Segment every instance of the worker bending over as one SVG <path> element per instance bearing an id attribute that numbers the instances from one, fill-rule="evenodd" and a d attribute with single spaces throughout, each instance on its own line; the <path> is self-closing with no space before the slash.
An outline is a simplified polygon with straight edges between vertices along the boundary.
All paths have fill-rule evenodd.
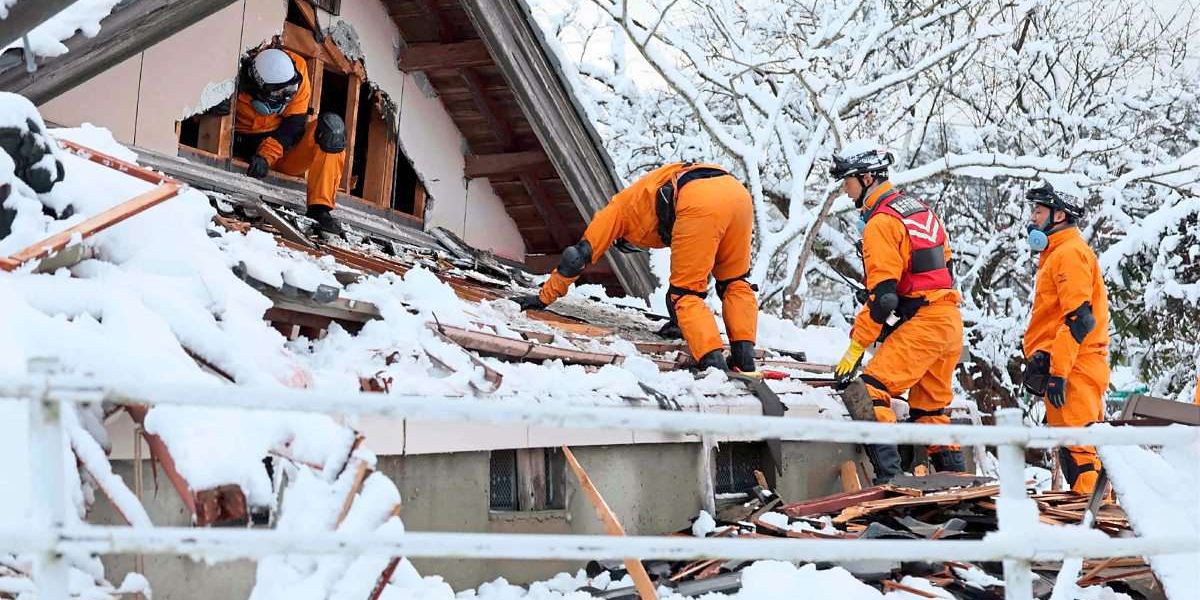
<path id="1" fill-rule="evenodd" d="M 893 188 L 887 177 L 894 158 L 887 150 L 855 144 L 861 149 L 833 156 L 832 177 L 843 180 L 843 189 L 859 209 L 862 232 L 862 252 L 867 300 L 854 321 L 849 346 L 834 372 L 853 418 L 895 423 L 897 419 L 890 400 L 908 392 L 909 420 L 920 423 L 950 424 L 947 408 L 953 399 L 952 380 L 963 346 L 963 324 L 960 310 L 961 294 L 954 288 L 949 240 L 940 219 L 926 204 Z M 890 444 L 867 444 L 866 449 L 875 471 L 875 483 L 884 483 L 902 472 L 898 447 Z M 965 471 L 964 457 L 958 445 L 934 445 L 927 448 L 931 462 L 938 471 Z M 858 379 L 854 377 L 866 348 L 878 341 L 880 345 Z"/>
<path id="2" fill-rule="evenodd" d="M 614 244 L 671 249 L 670 279 L 666 302 L 672 320 L 676 321 L 692 355 L 701 368 L 714 367 L 724 370 L 755 371 L 754 356 L 758 310 L 755 289 L 747 280 L 750 273 L 753 226 L 752 198 L 744 186 L 724 169 L 714 164 L 671 163 L 652 171 L 612 197 L 609 204 L 595 214 L 580 242 L 564 250 L 559 264 L 537 294 L 517 299 L 523 309 L 543 308 L 564 295 L 586 266 L 598 262 Z M 705 304 L 709 277 L 713 276 L 732 352 L 727 360 L 714 316 Z"/>

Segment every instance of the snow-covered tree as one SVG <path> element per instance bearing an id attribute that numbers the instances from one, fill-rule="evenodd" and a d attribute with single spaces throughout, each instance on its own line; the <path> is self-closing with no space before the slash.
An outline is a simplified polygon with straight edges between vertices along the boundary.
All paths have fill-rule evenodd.
<path id="1" fill-rule="evenodd" d="M 754 195 L 756 222 L 754 279 L 765 309 L 806 322 L 841 322 L 856 308 L 842 277 L 861 278 L 851 204 L 829 178 L 822 160 L 852 140 L 865 138 L 887 145 L 899 159 L 892 181 L 930 202 L 941 214 L 951 234 L 972 356 L 960 372 L 960 382 L 984 404 L 1013 404 L 1020 343 L 1036 263 L 1023 238 L 1028 211 L 1022 192 L 1040 178 L 1079 198 L 1091 211 L 1084 233 L 1095 248 L 1124 247 L 1105 256 L 1114 303 L 1117 358 L 1139 366 L 1159 393 L 1178 393 L 1195 363 L 1196 326 L 1194 289 L 1185 286 L 1194 257 L 1179 262 L 1160 240 L 1172 239 L 1176 249 L 1193 244 L 1179 207 L 1161 217 L 1176 220 L 1153 228 L 1144 220 L 1200 191 L 1194 60 L 1186 45 L 1196 27 L 1194 2 L 1164 4 L 1152 1 L 854 0 L 836 3 L 813 0 L 596 0 L 583 4 L 539 0 L 537 13 L 568 68 L 568 75 L 606 141 L 619 171 L 629 179 L 668 160 L 711 159 L 734 169 Z M 1168 332 L 1150 325 L 1167 314 L 1187 321 Z M 1136 316 L 1127 313 L 1134 304 L 1153 298 L 1158 308 Z"/>

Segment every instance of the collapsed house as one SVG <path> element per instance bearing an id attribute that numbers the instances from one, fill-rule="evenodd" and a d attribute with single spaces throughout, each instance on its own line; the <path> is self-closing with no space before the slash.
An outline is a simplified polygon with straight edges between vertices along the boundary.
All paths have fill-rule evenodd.
<path id="1" fill-rule="evenodd" d="M 14 259 L 10 305 L 25 324 L 11 333 L 26 358 L 54 358 L 57 369 L 101 378 L 176 378 L 241 384 L 427 394 L 433 402 L 478 396 L 501 402 L 555 402 L 733 414 L 766 414 L 762 400 L 717 373 L 693 375 L 682 342 L 654 336 L 663 318 L 632 297 L 646 297 L 657 285 L 644 255 L 615 255 L 552 310 L 519 313 L 507 298 L 529 289 L 616 189 L 619 180 L 544 48 L 526 6 L 516 0 L 319 2 L 245 0 L 163 8 L 143 0 L 121 4 L 107 19 L 146 22 L 155 35 L 122 37 L 112 30 L 65 40 L 71 51 L 26 74 L 23 62 L 0 64 L 7 88 L 30 92 L 47 120 L 70 128 L 52 132 L 66 176 L 50 192 L 26 195 L 0 253 Z M 259 527 L 298 531 L 371 531 L 404 526 L 417 531 L 602 533 L 559 448 L 569 444 L 630 534 L 668 532 L 697 514 L 755 501 L 755 486 L 795 501 L 825 496 L 868 476 L 854 445 L 537 427 L 278 415 L 124 405 L 88 407 L 70 430 L 81 486 L 92 494 L 79 500 L 79 517 L 91 523 Z M 206 110 L 229 93 L 240 52 L 274 38 L 310 60 L 314 109 L 343 111 L 352 134 L 338 212 L 349 230 L 344 239 L 322 240 L 305 235 L 303 182 L 275 174 L 262 183 L 242 176 L 245 166 L 229 156 L 230 120 Z M 320 579 L 327 595 L 371 593 L 414 580 L 413 565 L 398 560 L 312 561 L 290 557 L 206 566 L 181 557 L 117 556 L 78 571 L 115 581 L 133 572 L 170 597 L 291 597 Z M 793 418 L 845 419 L 844 409 L 826 386 L 835 332 L 772 322 L 760 360 L 780 377 L 767 383 Z M 569 562 L 414 560 L 421 573 L 441 573 L 457 589 L 502 576 L 521 584 L 580 566 Z M 80 74 L 78 61 L 102 56 L 116 62 L 106 71 Z M 979 422 L 970 405 L 958 404 L 956 419 Z M 779 534 L 758 515 L 754 533 Z"/>

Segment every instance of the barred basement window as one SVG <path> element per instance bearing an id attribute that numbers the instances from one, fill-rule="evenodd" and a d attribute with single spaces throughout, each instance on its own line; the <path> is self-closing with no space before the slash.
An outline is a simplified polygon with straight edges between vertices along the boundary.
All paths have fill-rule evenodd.
<path id="1" fill-rule="evenodd" d="M 310 0 L 316 7 L 324 10 L 332 15 L 340 15 L 340 10 L 341 0 Z"/>
<path id="2" fill-rule="evenodd" d="M 742 493 L 750 492 L 757 483 L 754 473 L 755 470 L 762 471 L 769 479 L 773 474 L 765 470 L 767 449 L 765 442 L 726 442 L 718 445 L 715 454 L 716 475 L 715 492 L 719 494 Z"/>
<path id="3" fill-rule="evenodd" d="M 490 452 L 490 475 L 489 508 L 494 511 L 524 511 L 565 509 L 565 459 L 560 449 L 556 448 L 536 449 L 496 450 Z"/>

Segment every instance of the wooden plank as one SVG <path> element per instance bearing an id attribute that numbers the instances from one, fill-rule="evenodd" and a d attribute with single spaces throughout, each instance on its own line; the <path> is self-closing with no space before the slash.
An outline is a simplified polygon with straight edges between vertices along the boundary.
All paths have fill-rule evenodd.
<path id="1" fill-rule="evenodd" d="M 424 215 L 427 198 L 427 192 L 424 186 L 418 182 L 416 186 L 414 201 L 414 216 L 424 221 Z"/>
<path id="2" fill-rule="evenodd" d="M 150 450 L 151 458 L 159 463 L 189 513 L 195 516 L 196 512 L 196 504 L 190 486 L 177 469 L 172 456 L 160 437 L 145 430 L 144 423 L 145 418 L 149 411 L 149 407 L 145 405 L 128 404 L 124 406 L 134 423 L 139 424 L 142 436 Z"/>
<path id="3" fill-rule="evenodd" d="M 313 59 L 308 61 L 308 66 L 311 92 L 310 101 L 310 109 L 313 114 L 319 114 L 320 110 L 320 104 L 325 68 L 324 63 L 318 59 Z"/>
<path id="4" fill-rule="evenodd" d="M 488 177 L 505 174 L 516 174 L 527 172 L 553 175 L 554 171 L 549 159 L 541 149 L 534 150 L 493 154 L 470 154 L 466 156 L 464 173 L 467 178 L 482 177 Z"/>
<path id="5" fill-rule="evenodd" d="M 862 489 L 861 483 L 858 476 L 857 465 L 856 461 L 850 460 L 843 462 L 840 468 L 840 477 L 844 492 L 856 492 Z"/>
<path id="6" fill-rule="evenodd" d="M 615 514 L 607 504 L 597 489 L 571 451 L 569 447 L 564 445 L 562 449 L 568 464 L 578 479 L 581 487 L 592 503 L 598 516 L 602 522 L 608 535 L 625 536 L 625 531 Z M 657 600 L 656 590 L 642 562 L 636 558 L 628 558 L 623 561 L 627 571 L 633 579 L 641 600 Z"/>
<path id="7" fill-rule="evenodd" d="M 387 564 L 377 579 L 374 587 L 367 600 L 379 600 L 384 590 L 391 579 L 402 557 L 392 557 Z"/>
<path id="8" fill-rule="evenodd" d="M 577 364 L 599 366 L 607 364 L 621 364 L 624 359 L 623 355 L 582 351 L 560 348 L 519 339 L 505 337 L 478 331 L 473 331 L 453 326 L 427 323 L 427 327 L 444 335 L 466 349 L 515 360 L 534 361 L 557 359 L 569 364 Z"/>
<path id="9" fill-rule="evenodd" d="M 10 263 L 0 267 L 9 270 L 12 263 L 19 265 L 27 261 L 47 256 L 65 248 L 72 240 L 77 235 L 85 239 L 176 196 L 181 187 L 178 183 L 171 182 L 162 184 L 125 202 L 87 219 L 73 227 L 50 236 L 45 239 L 30 246 L 9 257 Z"/>
<path id="10" fill-rule="evenodd" d="M 367 147 L 367 162 L 364 174 L 363 196 L 365 200 L 381 208 L 391 208 L 391 201 L 396 161 L 396 143 L 392 127 L 372 109 L 368 128 Z"/>
<path id="11" fill-rule="evenodd" d="M 198 133 L 197 148 L 213 154 L 219 158 L 229 157 L 232 142 L 233 130 L 233 120 L 231 115 L 220 116 L 214 115 L 198 115 L 196 118 L 198 122 Z"/>
<path id="12" fill-rule="evenodd" d="M 345 122 L 347 133 L 347 143 L 344 151 L 346 155 L 345 160 L 342 184 L 342 189 L 349 193 L 353 187 L 352 178 L 354 162 L 356 137 L 361 85 L 360 79 L 353 75 L 348 77 L 348 84 L 346 101 Z"/>
<path id="13" fill-rule="evenodd" d="M 340 526 L 348 514 L 356 497 L 361 490 L 369 470 L 366 460 L 357 460 L 352 484 L 343 502 L 336 521 L 335 529 Z"/>
<path id="14" fill-rule="evenodd" d="M 147 167 L 126 161 L 95 150 L 67 139 L 56 138 L 56 142 L 71 153 L 88 160 L 130 176 L 134 177 L 155 185 L 174 181 L 172 178 Z"/>
<path id="15" fill-rule="evenodd" d="M 800 517 L 840 512 L 846 508 L 867 501 L 884 499 L 888 496 L 889 490 L 881 485 L 854 492 L 836 494 L 800 502 L 785 504 L 779 511 L 791 517 Z"/>
<path id="16" fill-rule="evenodd" d="M 422 71 L 442 69 L 457 69 L 493 65 L 493 60 L 483 40 L 470 40 L 460 42 L 425 44 L 413 44 L 400 49 L 397 61 L 398 68 L 406 72 Z"/>
<path id="17" fill-rule="evenodd" d="M 518 500 L 519 509 L 523 511 L 540 510 L 545 510 L 546 487 L 545 476 L 545 451 L 541 448 L 517 448 Z"/>

